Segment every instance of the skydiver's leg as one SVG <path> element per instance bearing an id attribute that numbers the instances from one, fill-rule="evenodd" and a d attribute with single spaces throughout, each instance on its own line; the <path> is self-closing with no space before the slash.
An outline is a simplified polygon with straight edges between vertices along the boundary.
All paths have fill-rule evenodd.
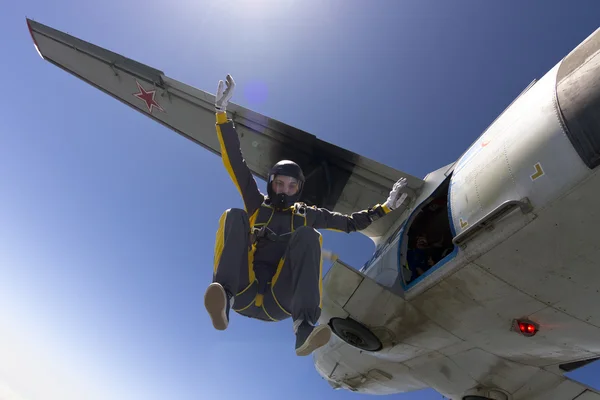
<path id="1" fill-rule="evenodd" d="M 331 332 L 327 325 L 315 326 L 321 314 L 322 278 L 322 261 L 321 254 L 322 238 L 319 232 L 310 227 L 301 227 L 292 234 L 280 273 L 273 285 L 273 295 L 283 309 L 288 311 L 292 315 L 294 330 L 296 334 L 296 354 L 302 356 L 309 355 L 314 350 L 326 344 L 329 340 Z"/>
<path id="2" fill-rule="evenodd" d="M 229 321 L 229 311 L 232 304 L 232 297 L 239 293 L 249 286 L 249 269 L 248 265 L 249 239 L 250 228 L 248 216 L 244 210 L 234 208 L 226 211 L 221 216 L 216 237 L 214 260 L 213 282 L 207 289 L 205 295 L 205 306 L 216 329 L 223 330 L 227 328 Z"/>

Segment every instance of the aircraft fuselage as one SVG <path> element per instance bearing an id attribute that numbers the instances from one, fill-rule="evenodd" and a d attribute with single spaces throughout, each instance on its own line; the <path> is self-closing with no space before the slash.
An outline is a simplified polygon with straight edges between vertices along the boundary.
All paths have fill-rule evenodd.
<path id="1" fill-rule="evenodd" d="M 374 394 L 404 392 L 430 386 L 449 398 L 460 398 L 471 391 L 497 390 L 508 399 L 537 398 L 536 385 L 553 379 L 560 384 L 566 363 L 596 358 L 600 353 L 600 243 L 597 231 L 600 221 L 598 202 L 600 195 L 600 71 L 600 30 L 596 31 L 545 75 L 527 88 L 490 126 L 455 163 L 430 174 L 419 196 L 378 244 L 376 254 L 358 273 L 338 261 L 325 279 L 324 322 L 330 322 L 338 336 L 314 356 L 317 370 L 332 386 Z M 417 237 L 425 234 L 430 245 L 437 240 L 435 264 L 422 273 L 410 267 L 410 251 L 415 252 Z M 369 351 L 364 343 L 378 339 L 381 349 Z M 376 339 L 363 332 L 354 320 L 365 327 Z"/>

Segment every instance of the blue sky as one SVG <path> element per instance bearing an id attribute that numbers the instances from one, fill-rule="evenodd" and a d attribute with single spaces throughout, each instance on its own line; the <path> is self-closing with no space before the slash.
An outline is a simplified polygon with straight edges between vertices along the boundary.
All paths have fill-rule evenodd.
<path id="1" fill-rule="evenodd" d="M 24 23 L 26 16 L 165 71 L 168 76 L 214 93 L 218 81 L 231 72 L 239 86 L 232 101 L 315 134 L 323 139 L 419 177 L 455 160 L 480 133 L 531 80 L 541 76 L 597 27 L 600 5 L 595 1 L 518 1 L 488 2 L 472 0 L 352 1 L 265 0 L 213 1 L 107 1 L 99 2 L 26 0 L 5 5 L 0 16 L 1 73 L 3 85 L 0 103 L 0 398 L 9 400 L 74 399 L 196 399 L 200 398 L 321 399 L 356 399 L 368 396 L 333 390 L 315 372 L 311 358 L 296 358 L 291 323 L 265 324 L 233 315 L 229 331 L 215 332 L 203 308 L 202 296 L 211 279 L 215 232 L 222 210 L 243 204 L 220 159 L 39 58 Z M 325 246 L 359 268 L 373 251 L 373 244 L 361 234 L 324 233 Z M 570 375 L 591 385 L 599 367 L 594 364 Z M 441 398 L 431 390 L 387 397 L 416 400 Z"/>

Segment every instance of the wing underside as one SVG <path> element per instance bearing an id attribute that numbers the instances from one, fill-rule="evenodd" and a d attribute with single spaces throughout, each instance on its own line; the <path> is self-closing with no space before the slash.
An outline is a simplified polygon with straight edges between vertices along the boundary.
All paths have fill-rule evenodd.
<path id="1" fill-rule="evenodd" d="M 545 377 L 545 379 L 539 379 L 538 383 L 537 381 L 530 382 L 520 389 L 513 395 L 515 400 L 524 400 L 528 399 L 535 400 L 600 400 L 600 393 L 596 390 L 590 387 L 565 377 L 555 380 Z"/>
<path id="2" fill-rule="evenodd" d="M 367 208 L 384 201 L 394 182 L 403 176 L 408 179 L 407 193 L 410 199 L 404 204 L 409 204 L 423 184 L 422 180 L 319 139 L 315 136 L 237 105 L 231 103 L 227 109 L 240 134 L 241 148 L 247 163 L 255 176 L 265 180 L 270 166 L 281 159 L 292 159 L 302 166 L 307 178 L 302 200 L 309 204 L 327 208 L 342 213 L 348 213 Z M 27 23 L 36 48 L 44 59 L 207 149 L 220 156 L 220 149 L 215 132 L 214 95 L 169 78 L 161 71 L 44 25 L 28 19 Z M 362 232 L 368 236 L 375 237 L 383 235 L 395 220 L 392 216 L 375 222 L 370 228 Z M 398 215 L 403 211 L 402 207 L 392 213 Z"/>

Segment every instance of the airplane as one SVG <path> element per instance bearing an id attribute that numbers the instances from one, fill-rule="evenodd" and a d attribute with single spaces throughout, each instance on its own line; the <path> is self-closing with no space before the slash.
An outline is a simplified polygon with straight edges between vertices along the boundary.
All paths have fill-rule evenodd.
<path id="1" fill-rule="evenodd" d="M 329 324 L 334 334 L 329 343 L 313 354 L 316 371 L 335 389 L 378 395 L 432 388 L 446 398 L 465 400 L 600 400 L 600 392 L 564 375 L 600 358 L 600 242 L 597 232 L 600 221 L 600 116 L 600 32 L 599 28 L 543 75 L 529 84 L 456 161 L 433 171 L 421 179 L 326 142 L 309 133 L 231 103 L 227 109 L 238 130 L 245 158 L 254 175 L 265 180 L 270 166 L 280 159 L 293 159 L 304 169 L 307 179 L 301 201 L 343 213 L 368 208 L 384 197 L 399 178 L 408 178 L 404 204 L 363 231 L 376 245 L 374 253 L 359 270 L 336 258 L 323 280 L 323 310 L 320 322 Z M 163 72 L 27 18 L 27 24 L 35 46 L 42 58 L 205 148 L 220 156 L 214 125 L 214 95 L 169 78 Z M 428 254 L 428 260 L 415 269 L 415 254 Z"/>

